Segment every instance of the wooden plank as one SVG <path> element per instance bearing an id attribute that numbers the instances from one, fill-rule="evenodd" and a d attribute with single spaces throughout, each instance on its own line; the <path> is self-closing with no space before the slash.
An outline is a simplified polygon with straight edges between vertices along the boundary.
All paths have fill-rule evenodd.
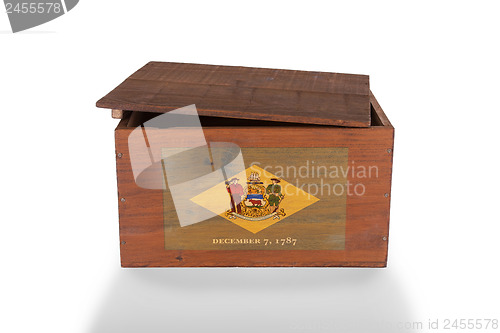
<path id="1" fill-rule="evenodd" d="M 97 102 L 97 107 L 126 110 L 161 113 L 189 105 L 195 104 L 200 115 L 233 118 L 354 127 L 370 127 L 369 77 L 365 75 L 313 72 L 273 69 L 156 62 L 150 62 Z"/>
<path id="2" fill-rule="evenodd" d="M 386 116 L 377 100 L 371 91 L 370 92 L 370 102 L 372 106 L 377 114 L 383 126 L 388 126 L 386 127 L 394 128 L 393 127 L 387 116 Z"/>
<path id="3" fill-rule="evenodd" d="M 122 119 L 123 117 L 123 110 L 113 109 L 112 110 L 112 118 L 115 119 Z"/>
<path id="4" fill-rule="evenodd" d="M 204 129 L 207 141 L 212 142 L 222 141 L 235 143 L 241 147 L 349 147 L 349 164 L 353 161 L 360 166 L 377 165 L 379 172 L 378 177 L 364 180 L 366 192 L 363 196 L 348 196 L 347 201 L 347 218 L 344 250 L 271 250 L 267 251 L 251 250 L 228 251 L 224 250 L 165 250 L 164 243 L 163 206 L 163 191 L 141 189 L 135 183 L 130 166 L 130 158 L 128 154 L 128 135 L 134 129 L 125 127 L 123 123 L 115 132 L 117 153 L 123 153 L 117 160 L 118 186 L 119 199 L 124 198 L 123 202 L 119 200 L 121 253 L 123 267 L 204 266 L 332 266 L 385 267 L 387 260 L 387 251 L 389 231 L 390 190 L 392 167 L 393 126 L 378 126 L 367 128 L 336 128 L 317 126 L 278 126 L 265 128 L 257 126 L 243 126 L 236 128 L 212 126 Z M 351 174 L 348 179 L 353 180 Z"/>

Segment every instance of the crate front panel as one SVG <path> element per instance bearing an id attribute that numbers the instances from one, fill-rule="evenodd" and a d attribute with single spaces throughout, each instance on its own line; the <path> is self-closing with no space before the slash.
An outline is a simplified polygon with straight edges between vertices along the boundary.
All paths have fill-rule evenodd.
<path id="1" fill-rule="evenodd" d="M 303 230 L 295 236 L 286 228 L 294 223 L 305 225 L 307 220 L 319 219 L 321 212 L 315 216 L 314 204 L 277 223 L 254 234 L 220 216 L 213 217 L 223 230 L 228 228 L 232 230 L 227 236 L 217 237 L 217 231 L 201 232 L 196 236 L 178 234 L 180 228 L 172 231 L 175 219 L 169 206 L 169 193 L 162 190 L 149 190 L 137 186 L 131 171 L 127 139 L 131 129 L 119 127 L 116 131 L 116 152 L 123 154 L 117 160 L 119 199 L 120 217 L 120 233 L 122 265 L 126 267 L 160 266 L 360 266 L 381 267 L 386 265 L 392 156 L 393 129 L 384 127 L 375 127 L 364 129 L 320 127 L 275 127 L 266 129 L 253 127 L 229 128 L 204 128 L 207 142 L 232 142 L 239 146 L 250 160 L 253 155 L 268 156 L 269 164 L 275 164 L 293 150 L 310 151 L 312 156 L 319 156 L 319 152 L 348 152 L 345 164 L 368 170 L 376 167 L 376 176 L 364 177 L 359 174 L 347 173 L 347 181 L 354 185 L 363 184 L 363 195 L 345 195 L 345 205 L 340 205 L 334 213 L 344 217 L 336 220 L 334 228 L 323 227 L 319 232 Z M 269 248 L 253 244 L 248 248 L 243 243 L 233 247 L 219 246 L 212 247 L 205 243 L 217 239 L 266 239 L 280 242 L 289 237 L 297 240 L 295 249 L 291 246 L 276 246 Z M 273 153 L 285 155 L 277 159 L 272 157 Z M 292 159 L 285 164 L 300 163 Z M 320 235 L 316 240 L 306 237 Z"/>

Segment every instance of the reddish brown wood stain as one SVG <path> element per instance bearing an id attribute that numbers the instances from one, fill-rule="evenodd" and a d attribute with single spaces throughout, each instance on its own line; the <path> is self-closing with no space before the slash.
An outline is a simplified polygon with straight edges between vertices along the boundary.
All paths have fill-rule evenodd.
<path id="1" fill-rule="evenodd" d="M 261 127 L 241 126 L 236 129 L 228 127 L 209 127 L 204 129 L 207 141 L 229 141 L 245 148 L 250 141 L 252 147 L 349 147 L 349 161 L 356 161 L 357 165 L 371 166 L 376 165 L 379 170 L 379 178 L 365 179 L 366 193 L 362 196 L 347 196 L 346 250 L 295 250 L 237 250 L 194 251 L 190 250 L 164 250 L 163 209 L 162 190 L 145 190 L 135 185 L 130 165 L 127 142 L 128 136 L 133 129 L 126 126 L 128 118 L 122 120 L 115 131 L 116 145 L 116 152 L 123 154 L 117 160 L 118 188 L 119 198 L 125 198 L 125 202 L 119 201 L 121 253 L 122 266 L 127 267 L 202 266 L 341 266 L 382 267 L 386 266 L 388 240 L 393 138 L 394 129 L 372 95 L 371 103 L 382 125 L 365 128 L 344 128 L 324 126 L 273 126 L 266 129 Z M 285 139 L 270 143 L 269 139 L 277 137 Z"/>
<path id="2" fill-rule="evenodd" d="M 199 115 L 246 119 L 250 119 L 326 125 L 364 127 L 370 126 L 369 78 L 365 75 L 297 71 L 289 70 L 176 63 L 150 62 L 128 78 L 111 92 L 97 102 L 97 107 L 123 110 L 161 113 L 196 103 Z"/>
<path id="3" fill-rule="evenodd" d="M 115 131 L 121 254 L 122 267 L 209 266 L 336 266 L 385 267 L 387 262 L 392 161 L 394 129 L 369 89 L 368 76 L 358 75 L 256 68 L 156 62 L 150 62 L 96 103 L 98 107 L 113 109 L 115 114 L 123 117 Z M 357 166 L 378 166 L 378 177 L 363 179 L 366 191 L 363 196 L 347 196 L 346 211 L 345 250 L 165 250 L 163 191 L 143 189 L 137 186 L 132 173 L 128 145 L 128 137 L 132 130 L 141 123 L 142 116 L 147 116 L 146 112 L 161 113 L 195 103 L 200 116 L 211 116 L 210 125 L 203 128 L 207 142 L 232 142 L 241 147 L 347 147 L 349 163 L 354 160 Z M 227 118 L 242 119 L 239 124 Z M 350 172 L 347 178 L 353 182 Z"/>

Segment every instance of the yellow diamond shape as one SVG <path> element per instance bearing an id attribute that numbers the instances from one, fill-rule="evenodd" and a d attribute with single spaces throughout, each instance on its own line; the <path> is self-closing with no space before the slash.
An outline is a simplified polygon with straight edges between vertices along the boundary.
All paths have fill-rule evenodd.
<path id="1" fill-rule="evenodd" d="M 227 185 L 223 182 L 213 187 L 190 199 L 195 203 L 207 209 L 233 223 L 255 234 L 256 233 L 288 217 L 318 201 L 319 199 L 288 182 L 255 165 L 254 165 L 239 174 L 229 178 L 228 180 L 236 178 L 237 180 L 233 180 L 231 185 Z M 281 197 L 276 209 L 273 204 L 277 201 L 278 193 L 271 198 L 271 194 L 276 187 L 272 187 L 273 183 L 272 178 L 279 179 L 278 185 L 281 187 Z M 232 202 L 236 203 L 238 196 L 241 197 L 240 208 L 231 204 L 231 197 L 233 198 Z M 228 204 L 235 208 L 225 211 L 221 211 L 220 207 L 227 207 Z M 228 192 L 225 187 L 232 186 Z M 232 196 L 229 191 L 234 192 Z M 240 196 L 241 190 L 243 194 Z"/>

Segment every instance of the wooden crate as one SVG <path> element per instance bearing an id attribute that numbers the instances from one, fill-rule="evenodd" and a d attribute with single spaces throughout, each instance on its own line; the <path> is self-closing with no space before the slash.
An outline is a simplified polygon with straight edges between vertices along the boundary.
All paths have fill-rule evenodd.
<path id="1" fill-rule="evenodd" d="M 359 75 L 187 64 L 151 62 L 132 75 L 114 90 L 97 102 L 97 106 L 112 109 L 112 116 L 121 119 L 115 131 L 116 145 L 121 258 L 122 267 L 215 266 L 330 266 L 385 267 L 387 260 L 391 182 L 394 129 L 369 89 L 368 76 Z M 147 127 L 143 126 L 174 110 L 192 104 L 196 105 L 201 127 L 186 125 L 181 128 Z M 238 175 L 222 173 L 225 182 L 206 183 L 205 177 L 197 178 L 203 170 L 219 172 L 229 148 L 216 146 L 218 142 L 231 143 L 231 149 L 238 149 L 245 162 Z M 194 153 L 180 162 L 169 151 L 180 146 Z M 196 146 L 189 140 L 201 130 L 208 146 Z M 138 175 L 133 166 L 150 158 L 151 165 Z M 179 198 L 184 185 L 187 192 L 193 191 L 197 193 L 184 203 Z M 130 139 L 139 133 L 144 133 L 144 143 Z M 172 131 L 186 138 L 172 140 Z M 136 144 L 147 147 L 142 155 Z M 203 159 L 205 148 L 209 153 L 209 158 Z M 197 214 L 204 217 L 194 224 Z M 157 185 L 148 186 L 148 178 Z"/>

